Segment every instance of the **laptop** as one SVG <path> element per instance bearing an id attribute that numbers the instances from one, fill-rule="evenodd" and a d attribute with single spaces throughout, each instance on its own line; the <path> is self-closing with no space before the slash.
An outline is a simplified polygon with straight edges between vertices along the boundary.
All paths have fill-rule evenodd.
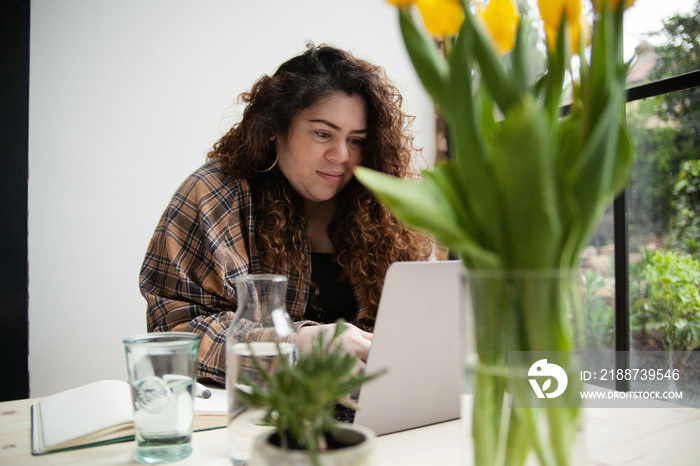
<path id="1" fill-rule="evenodd" d="M 460 329 L 464 322 L 463 277 L 463 265 L 461 261 L 451 260 L 432 262 L 398 262 L 391 265 L 387 272 L 375 322 L 373 341 L 368 358 L 366 370 L 370 374 L 386 368 L 386 373 L 364 385 L 360 391 L 358 401 L 359 408 L 354 417 L 354 423 L 370 428 L 378 435 L 386 434 L 460 418 L 461 372 L 462 350 L 460 346 Z"/>

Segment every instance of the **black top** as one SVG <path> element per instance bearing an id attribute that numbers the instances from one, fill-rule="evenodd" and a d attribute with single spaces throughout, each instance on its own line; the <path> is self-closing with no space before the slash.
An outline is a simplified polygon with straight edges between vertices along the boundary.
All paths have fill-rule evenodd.
<path id="1" fill-rule="evenodd" d="M 332 258 L 332 253 L 317 253 L 311 252 L 311 280 L 316 287 L 312 287 L 308 307 L 303 318 L 322 323 L 333 323 L 338 319 L 342 318 L 349 322 L 354 321 L 358 312 L 358 308 L 351 284 L 346 280 L 340 280 L 342 269 Z M 316 296 L 315 290 L 319 290 Z"/>

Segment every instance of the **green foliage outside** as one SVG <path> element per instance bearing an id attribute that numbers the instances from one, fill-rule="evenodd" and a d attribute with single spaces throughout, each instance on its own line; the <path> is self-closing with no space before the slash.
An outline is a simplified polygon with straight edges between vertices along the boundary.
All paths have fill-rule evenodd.
<path id="1" fill-rule="evenodd" d="M 700 160 L 691 160 L 683 163 L 678 179 L 673 192 L 675 197 L 674 206 L 675 213 L 671 220 L 671 234 L 669 245 L 697 256 L 700 251 Z"/>
<path id="2" fill-rule="evenodd" d="M 628 105 L 627 126 L 637 154 L 629 191 L 630 219 L 630 233 L 635 236 L 654 235 L 668 238 L 672 222 L 676 222 L 675 211 L 688 205 L 676 205 L 677 194 L 674 190 L 685 162 L 700 160 L 700 87 L 690 89 L 640 101 Z M 664 45 L 654 47 L 659 60 L 647 80 L 652 81 L 679 75 L 700 69 L 700 0 L 691 12 L 684 15 L 676 15 L 665 20 L 663 29 L 655 34 L 664 38 Z M 679 226 L 675 233 L 691 237 L 675 237 L 675 245 L 685 245 L 687 239 L 697 244 L 698 236 L 691 236 L 698 231 Z"/>
<path id="3" fill-rule="evenodd" d="M 666 37 L 666 44 L 655 48 L 659 58 L 655 67 L 650 76 L 650 80 L 654 81 L 660 79 L 683 74 L 700 69 L 700 1 L 696 1 L 694 10 L 685 15 L 676 15 L 663 21 L 663 30 L 656 34 Z M 678 122 L 684 138 L 691 139 L 692 146 L 696 148 L 700 147 L 700 91 L 697 87 L 686 93 L 672 93 L 665 96 L 665 111 L 659 115 L 661 118 Z"/>
<path id="4" fill-rule="evenodd" d="M 700 345 L 700 266 L 700 262 L 688 254 L 674 251 L 657 251 L 652 254 L 643 253 L 644 260 L 641 266 L 641 274 L 634 283 L 632 308 L 634 324 L 641 329 L 642 334 L 652 330 L 660 330 L 663 336 L 662 343 L 664 350 L 668 351 L 671 359 L 674 352 L 682 353 L 697 349 Z M 676 356 L 674 366 L 680 360 Z"/>
<path id="5" fill-rule="evenodd" d="M 606 297 L 598 293 L 601 288 L 605 285 L 603 276 L 598 272 L 590 270 L 584 272 L 584 291 L 583 296 L 586 312 L 586 327 L 587 348 L 601 350 L 612 349 L 614 342 L 614 322 L 615 318 L 613 308 Z"/>
<path id="6" fill-rule="evenodd" d="M 646 333 L 646 319 L 642 316 L 640 320 L 640 314 L 637 310 L 637 302 L 645 298 L 647 291 L 647 286 L 644 277 L 644 272 L 647 264 L 650 264 L 653 253 L 645 248 L 643 248 L 639 251 L 641 257 L 639 262 L 630 264 L 629 274 L 630 278 L 629 285 L 629 292 L 631 304 L 630 325 L 632 331 L 640 331 Z"/>
<path id="7" fill-rule="evenodd" d="M 683 138 L 680 130 L 671 126 L 653 126 L 648 122 L 659 121 L 656 115 L 661 112 L 663 96 L 639 102 L 635 112 L 627 112 L 627 126 L 638 156 L 635 162 L 628 192 L 630 219 L 630 234 L 634 237 L 644 237 L 650 235 L 665 237 L 669 234 L 669 228 L 673 211 L 674 195 L 673 190 L 678 178 L 679 168 L 682 162 L 696 158 L 700 150 L 700 146 L 694 148 Z"/>
<path id="8" fill-rule="evenodd" d="M 669 352 L 670 364 L 677 365 L 683 362 L 683 355 L 700 346 L 700 265 L 697 258 L 700 251 L 700 88 L 696 87 L 628 104 L 627 127 L 638 154 L 628 192 L 630 241 L 632 249 L 641 248 L 641 262 L 630 264 L 631 327 L 643 342 L 647 338 L 657 342 Z M 652 81 L 680 75 L 700 69 L 700 0 L 691 12 L 666 19 L 662 30 L 655 34 L 664 38 L 664 45 L 654 47 L 659 60 L 647 80 Z M 650 252 L 644 248 L 651 234 L 666 251 Z"/>

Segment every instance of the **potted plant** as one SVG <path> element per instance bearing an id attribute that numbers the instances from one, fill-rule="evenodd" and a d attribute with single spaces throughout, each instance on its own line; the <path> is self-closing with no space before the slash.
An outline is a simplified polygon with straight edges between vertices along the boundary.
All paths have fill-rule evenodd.
<path id="1" fill-rule="evenodd" d="M 362 384 L 378 376 L 358 370 L 358 358 L 343 351 L 338 342 L 339 337 L 346 327 L 339 320 L 335 332 L 330 339 L 322 332 L 313 340 L 311 348 L 299 355 L 295 364 L 280 364 L 273 374 L 267 372 L 259 361 L 254 358 L 254 364 L 262 384 L 245 374 L 241 374 L 241 381 L 246 387 L 245 391 L 238 389 L 237 394 L 250 408 L 264 409 L 263 422 L 276 428 L 256 440 L 251 461 L 252 465 L 318 465 L 331 464 L 335 466 L 350 465 L 369 465 L 375 433 L 364 427 L 335 421 L 334 414 L 337 403 L 352 409 L 358 408 L 349 396 L 358 391 Z"/>

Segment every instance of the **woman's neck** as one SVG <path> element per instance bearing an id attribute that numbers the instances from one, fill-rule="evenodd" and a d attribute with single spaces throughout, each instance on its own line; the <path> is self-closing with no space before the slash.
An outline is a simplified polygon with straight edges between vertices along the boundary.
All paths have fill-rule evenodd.
<path id="1" fill-rule="evenodd" d="M 308 235 L 312 252 L 329 253 L 334 251 L 328 232 L 328 227 L 335 214 L 336 208 L 336 201 L 335 198 L 328 201 L 320 203 L 306 203 L 304 213 L 308 227 Z"/>

